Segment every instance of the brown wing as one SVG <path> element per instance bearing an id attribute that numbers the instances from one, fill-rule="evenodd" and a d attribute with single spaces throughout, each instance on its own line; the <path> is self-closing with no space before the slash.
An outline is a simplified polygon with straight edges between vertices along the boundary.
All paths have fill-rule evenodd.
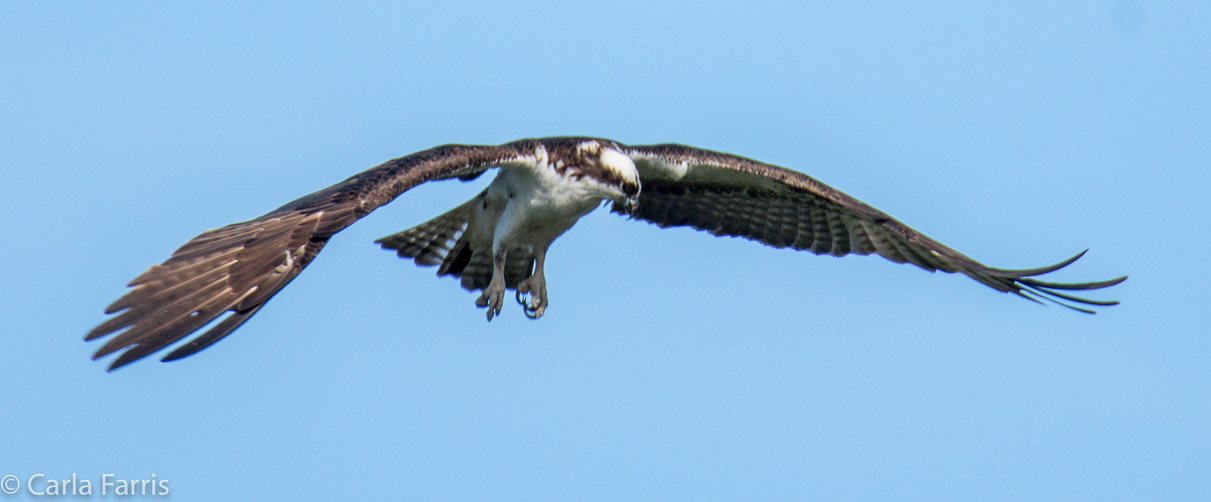
<path id="1" fill-rule="evenodd" d="M 473 177 L 500 163 L 525 162 L 534 156 L 533 142 L 525 140 L 500 146 L 446 145 L 390 161 L 328 188 L 303 197 L 258 218 L 202 233 L 181 247 L 166 262 L 152 267 L 127 285 L 134 289 L 105 309 L 105 314 L 117 314 L 85 335 L 87 341 L 117 333 L 93 355 L 94 359 L 125 349 L 109 367 L 110 371 L 167 347 L 229 313 L 225 319 L 163 357 L 164 362 L 186 357 L 215 343 L 240 326 L 309 264 L 333 235 L 410 188 L 429 180 Z"/>
<path id="2" fill-rule="evenodd" d="M 629 215 L 665 227 L 687 226 L 721 236 L 738 236 L 772 246 L 838 256 L 875 253 L 896 263 L 910 263 L 927 270 L 961 273 L 999 291 L 1010 292 L 1036 302 L 1045 299 L 1082 312 L 1094 313 L 1089 309 L 1073 305 L 1108 306 L 1119 302 L 1090 300 L 1073 296 L 1060 291 L 1101 289 L 1123 282 L 1127 277 L 1088 283 L 1052 283 L 1029 278 L 1064 268 L 1082 256 L 1084 252 L 1058 264 L 1030 270 L 1007 270 L 988 267 L 930 238 L 874 208 L 801 173 L 737 156 L 673 144 L 626 147 L 640 172 L 642 187 L 638 207 Z"/>

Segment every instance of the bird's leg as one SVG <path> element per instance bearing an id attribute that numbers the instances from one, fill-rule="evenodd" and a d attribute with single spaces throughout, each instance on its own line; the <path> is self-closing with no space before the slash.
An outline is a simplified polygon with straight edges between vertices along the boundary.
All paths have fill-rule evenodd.
<path id="1" fill-rule="evenodd" d="M 493 253 L 493 273 L 489 285 L 484 289 L 482 294 L 476 301 L 476 305 L 482 308 L 487 306 L 487 320 L 491 321 L 495 315 L 500 314 L 503 304 L 503 299 L 505 292 L 505 259 L 507 250 L 503 248 Z"/>
<path id="2" fill-rule="evenodd" d="M 538 319 L 544 314 L 548 301 L 544 271 L 546 248 L 542 248 L 535 251 L 535 269 L 531 276 L 518 284 L 515 297 L 518 303 L 522 305 L 525 315 L 532 319 Z M 523 299 L 523 295 L 529 295 L 529 299 Z"/>

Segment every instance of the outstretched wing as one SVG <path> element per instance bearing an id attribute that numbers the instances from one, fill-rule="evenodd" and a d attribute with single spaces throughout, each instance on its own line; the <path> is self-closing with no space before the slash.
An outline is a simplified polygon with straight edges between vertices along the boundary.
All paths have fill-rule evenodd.
<path id="1" fill-rule="evenodd" d="M 105 314 L 118 314 L 87 333 L 85 341 L 117 333 L 93 355 L 93 360 L 124 349 L 109 367 L 110 371 L 169 346 L 230 312 L 226 318 L 163 357 L 164 362 L 186 357 L 215 343 L 243 324 L 306 267 L 334 234 L 413 187 L 427 181 L 454 178 L 469 179 L 496 165 L 535 162 L 533 142 L 525 140 L 500 146 L 445 145 L 386 162 L 325 189 L 297 199 L 259 218 L 202 233 L 177 250 L 168 260 L 147 270 L 128 285 L 134 289 L 105 309 Z"/>
<path id="2" fill-rule="evenodd" d="M 799 172 L 733 155 L 673 144 L 625 147 L 640 172 L 642 187 L 638 207 L 629 215 L 665 227 L 687 226 L 719 236 L 738 236 L 779 248 L 788 248 L 838 256 L 875 253 L 896 263 L 910 263 L 927 270 L 962 273 L 990 287 L 1038 302 L 1042 298 L 1082 312 L 1093 313 L 1090 309 L 1074 305 L 1109 306 L 1119 302 L 1082 299 L 1062 291 L 1100 289 L 1120 283 L 1127 277 L 1088 283 L 1052 283 L 1030 278 L 1065 267 L 1083 256 L 1084 252 L 1058 264 L 1029 270 L 1010 270 L 988 267 L 928 237 L 872 207 Z M 626 212 L 615 206 L 615 212 Z"/>

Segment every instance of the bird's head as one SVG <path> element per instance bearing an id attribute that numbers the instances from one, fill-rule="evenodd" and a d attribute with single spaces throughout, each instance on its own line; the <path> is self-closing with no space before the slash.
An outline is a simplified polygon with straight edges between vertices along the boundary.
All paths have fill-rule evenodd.
<path id="1" fill-rule="evenodd" d="M 585 195 L 613 203 L 614 211 L 630 214 L 637 208 L 641 186 L 639 174 L 634 162 L 615 144 L 604 144 L 597 140 L 589 139 L 570 145 L 561 150 L 556 150 L 552 157 L 559 159 L 555 165 L 556 171 L 573 180 L 577 180 L 578 190 L 583 190 Z"/>
<path id="2" fill-rule="evenodd" d="M 638 171 L 632 159 L 625 154 L 613 148 L 602 147 L 599 153 L 599 162 L 605 174 L 605 179 L 612 189 L 612 200 L 617 208 L 628 214 L 632 213 L 638 206 L 641 184 Z"/>

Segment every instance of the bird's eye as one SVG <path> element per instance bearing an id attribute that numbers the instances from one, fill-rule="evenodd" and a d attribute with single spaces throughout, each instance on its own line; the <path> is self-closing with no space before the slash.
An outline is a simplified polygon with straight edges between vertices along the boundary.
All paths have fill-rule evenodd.
<path id="1" fill-rule="evenodd" d="M 622 189 L 625 194 L 629 196 L 633 196 L 638 193 L 639 189 L 638 184 L 634 183 L 627 182 L 622 185 Z"/>

